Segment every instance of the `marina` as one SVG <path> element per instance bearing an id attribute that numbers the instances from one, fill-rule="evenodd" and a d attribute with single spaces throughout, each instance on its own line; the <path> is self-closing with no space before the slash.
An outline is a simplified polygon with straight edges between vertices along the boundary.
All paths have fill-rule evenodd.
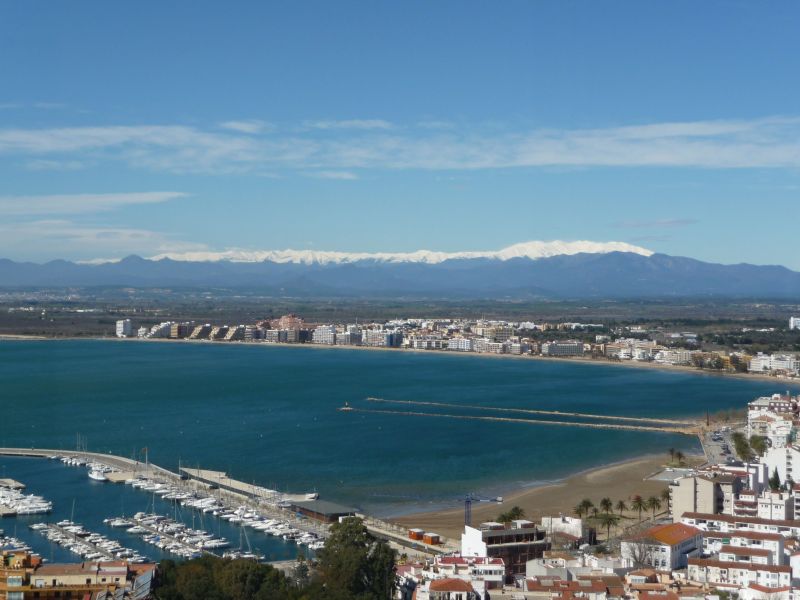
<path id="1" fill-rule="evenodd" d="M 126 560 L 132 563 L 144 563 L 148 559 L 135 551 L 124 547 L 118 542 L 103 535 L 86 530 L 83 526 L 68 520 L 64 520 L 57 523 L 38 523 L 29 525 L 30 529 L 42 534 L 48 540 L 59 545 L 86 560 Z"/>

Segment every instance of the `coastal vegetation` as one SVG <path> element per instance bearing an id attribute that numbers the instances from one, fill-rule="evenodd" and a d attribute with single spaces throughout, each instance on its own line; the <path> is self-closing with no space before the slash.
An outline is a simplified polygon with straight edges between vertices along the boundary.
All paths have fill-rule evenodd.
<path id="1" fill-rule="evenodd" d="M 313 568 L 300 556 L 294 570 L 289 575 L 271 566 L 247 560 L 229 560 L 208 556 L 179 563 L 169 560 L 161 562 L 155 593 L 157 600 L 307 600 L 375 600 L 392 597 L 394 589 L 395 552 L 384 542 L 373 537 L 359 519 L 349 518 L 332 526 L 330 535 Z"/>
<path id="2" fill-rule="evenodd" d="M 602 498 L 597 505 L 589 498 L 585 498 L 573 508 L 574 514 L 580 518 L 586 517 L 589 523 L 606 531 L 606 539 L 610 540 L 612 529 L 623 526 L 625 520 L 630 520 L 634 517 L 624 515 L 627 511 L 637 513 L 639 522 L 643 521 L 642 514 L 649 510 L 652 514 L 651 518 L 655 520 L 657 514 L 664 506 L 669 510 L 670 493 L 668 488 L 663 488 L 660 494 L 650 496 L 646 498 L 638 494 L 631 497 L 629 503 L 624 499 L 620 499 L 615 502 L 609 497 Z"/>

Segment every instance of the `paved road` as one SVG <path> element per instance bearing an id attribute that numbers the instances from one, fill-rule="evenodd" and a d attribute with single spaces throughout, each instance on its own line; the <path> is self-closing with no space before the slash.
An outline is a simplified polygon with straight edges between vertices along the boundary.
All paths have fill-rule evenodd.
<path id="1" fill-rule="evenodd" d="M 731 438 L 732 431 L 723 431 L 721 428 L 714 431 L 705 432 L 702 442 L 708 462 L 712 464 L 722 464 L 734 462 L 738 458 L 734 455 L 733 444 Z M 714 437 L 718 438 L 716 441 Z"/>

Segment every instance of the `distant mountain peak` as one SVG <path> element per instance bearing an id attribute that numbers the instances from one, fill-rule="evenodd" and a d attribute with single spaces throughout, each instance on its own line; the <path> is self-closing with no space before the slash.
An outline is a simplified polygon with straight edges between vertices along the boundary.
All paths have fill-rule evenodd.
<path id="1" fill-rule="evenodd" d="M 497 251 L 480 251 L 446 252 L 423 250 L 412 252 L 379 252 L 375 253 L 304 250 L 247 250 L 235 249 L 218 252 L 200 252 L 166 253 L 152 257 L 153 261 L 168 258 L 178 261 L 199 262 L 263 262 L 309 264 L 342 264 L 369 261 L 388 263 L 414 263 L 437 264 L 448 260 L 469 259 L 491 259 L 503 261 L 516 258 L 539 259 L 562 255 L 571 255 L 584 253 L 599 254 L 614 252 L 632 253 L 644 256 L 652 256 L 653 252 L 644 248 L 623 242 L 570 241 L 553 240 L 555 241 L 531 241 L 515 244 Z"/>

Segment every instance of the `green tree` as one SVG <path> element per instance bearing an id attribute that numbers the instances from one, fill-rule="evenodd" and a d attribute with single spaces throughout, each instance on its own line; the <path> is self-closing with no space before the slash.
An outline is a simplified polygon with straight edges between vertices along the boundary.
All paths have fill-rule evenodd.
<path id="1" fill-rule="evenodd" d="M 752 450 L 760 456 L 763 456 L 766 451 L 768 447 L 766 438 L 758 435 L 752 435 L 749 440 L 749 444 Z"/>
<path id="2" fill-rule="evenodd" d="M 394 572 L 395 554 L 385 541 L 375 539 L 369 532 L 359 518 L 350 517 L 332 525 L 330 529 L 330 535 L 319 555 L 318 568 L 326 590 L 326 597 L 333 599 L 366 600 L 374 598 L 391 598 L 394 588 Z"/>
<path id="3" fill-rule="evenodd" d="M 671 496 L 669 487 L 665 487 L 660 494 L 660 499 L 665 502 L 667 511 L 671 510 L 670 509 Z"/>
<path id="4" fill-rule="evenodd" d="M 679 465 L 683 465 L 685 462 L 685 455 L 680 451 L 676 451 L 675 455 L 675 459 L 678 463 Z"/>
<path id="5" fill-rule="evenodd" d="M 616 509 L 620 516 L 624 511 L 628 510 L 628 506 L 626 504 L 624 500 L 620 499 L 616 504 Z"/>
<path id="6" fill-rule="evenodd" d="M 600 506 L 604 513 L 609 514 L 613 508 L 613 503 L 611 499 L 607 497 L 603 497 L 600 502 Z"/>
<path id="7" fill-rule="evenodd" d="M 668 452 L 670 456 L 670 463 L 674 463 L 675 459 L 676 449 L 674 448 L 669 448 Z"/>
<path id="8" fill-rule="evenodd" d="M 781 482 L 779 474 L 776 467 L 769 479 L 769 484 L 772 491 L 778 491 L 781 486 Z"/>
<path id="9" fill-rule="evenodd" d="M 640 523 L 642 519 L 642 512 L 648 508 L 646 501 L 639 495 L 635 495 L 632 499 L 631 505 L 631 509 L 637 511 L 639 516 Z"/>
<path id="10" fill-rule="evenodd" d="M 610 531 L 611 527 L 616 526 L 620 520 L 620 516 L 609 513 L 605 513 L 599 516 L 599 524 L 607 529 L 607 536 L 606 540 L 610 540 Z"/>
<path id="11" fill-rule="evenodd" d="M 581 501 L 581 505 L 584 509 L 584 513 L 588 515 L 591 510 L 594 506 L 593 502 L 590 499 L 586 498 Z"/>
<path id="12" fill-rule="evenodd" d="M 586 514 L 586 510 L 583 505 L 583 503 L 579 503 L 574 507 L 573 511 L 575 515 L 579 518 L 582 518 L 583 515 Z"/>
<path id="13" fill-rule="evenodd" d="M 525 511 L 520 507 L 515 505 L 508 511 L 508 515 L 511 521 L 522 519 L 525 517 Z"/>
<path id="14" fill-rule="evenodd" d="M 655 519 L 656 510 L 660 509 L 662 505 L 658 497 L 652 496 L 647 499 L 646 503 L 646 507 L 651 510 L 652 510 L 653 520 Z"/>

